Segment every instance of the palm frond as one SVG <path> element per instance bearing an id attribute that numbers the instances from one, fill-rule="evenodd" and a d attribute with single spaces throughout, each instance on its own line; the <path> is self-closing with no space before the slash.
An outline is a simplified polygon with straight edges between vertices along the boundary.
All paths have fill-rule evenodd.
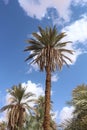
<path id="1" fill-rule="evenodd" d="M 7 105 L 1 108 L 0 111 L 1 112 L 11 109 L 13 106 L 14 105 L 11 104 Z"/>

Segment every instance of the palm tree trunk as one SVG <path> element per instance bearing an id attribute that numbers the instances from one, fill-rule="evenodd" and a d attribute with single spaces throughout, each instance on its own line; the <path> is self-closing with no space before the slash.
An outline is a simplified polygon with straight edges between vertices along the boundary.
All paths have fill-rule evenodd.
<path id="1" fill-rule="evenodd" d="M 50 95 L 51 91 L 51 75 L 50 64 L 48 64 L 48 66 L 46 68 L 46 82 L 45 95 L 45 106 L 44 119 L 44 127 L 43 125 L 44 129 L 45 130 L 50 130 L 50 97 L 51 93 Z"/>

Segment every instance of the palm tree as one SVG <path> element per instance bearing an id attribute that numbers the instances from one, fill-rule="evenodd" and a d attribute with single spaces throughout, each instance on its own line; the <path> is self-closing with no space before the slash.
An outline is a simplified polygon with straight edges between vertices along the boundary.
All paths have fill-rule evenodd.
<path id="1" fill-rule="evenodd" d="M 1 112 L 5 111 L 6 110 L 7 110 L 8 118 L 8 126 L 9 130 L 19 130 L 19 128 L 22 129 L 22 127 L 24 124 L 26 118 L 25 114 L 26 116 L 26 110 L 28 110 L 31 114 L 31 109 L 32 109 L 30 105 L 29 106 L 29 102 L 31 102 L 34 100 L 30 98 L 34 96 L 35 95 L 30 92 L 26 92 L 26 87 L 22 87 L 22 84 L 20 84 L 17 86 L 14 85 L 11 89 L 8 89 L 8 92 L 10 96 L 9 98 L 10 104 L 7 105 L 1 108 Z"/>
<path id="2" fill-rule="evenodd" d="M 81 84 L 83 85 L 78 85 L 77 88 L 74 89 L 72 93 L 72 99 L 70 103 L 71 103 L 71 106 L 72 104 L 75 108 L 74 114 L 75 114 L 80 117 L 80 114 L 82 116 L 83 115 L 87 115 L 87 85 Z"/>
<path id="3" fill-rule="evenodd" d="M 25 129 L 29 130 L 27 129 L 32 130 L 43 130 L 43 126 L 44 112 L 44 104 L 45 98 L 43 96 L 39 96 L 39 98 L 35 101 L 34 108 L 34 112 L 31 116 L 27 115 L 27 119 L 25 127 Z"/>
<path id="4" fill-rule="evenodd" d="M 73 113 L 73 118 L 71 120 L 71 124 L 69 121 L 68 125 L 71 129 L 71 127 L 75 128 L 73 127 L 78 127 L 78 130 L 84 130 L 82 129 L 86 130 L 87 128 L 87 85 L 83 84 L 81 85 L 79 85 L 73 90 L 72 95 L 72 100 L 69 102 L 68 103 L 69 105 L 73 105 L 75 109 Z"/>
<path id="5" fill-rule="evenodd" d="M 73 61 L 65 54 L 73 54 L 73 51 L 66 48 L 67 43 L 71 43 L 69 42 L 71 41 L 65 42 L 60 41 L 67 35 L 64 32 L 59 34 L 55 25 L 52 30 L 51 26 L 50 28 L 46 27 L 46 29 L 41 29 L 43 28 L 39 27 L 39 33 L 32 33 L 32 34 L 34 38 L 26 41 L 30 44 L 28 45 L 24 51 L 31 51 L 31 52 L 27 58 L 26 57 L 26 61 L 32 59 L 31 63 L 37 63 L 41 71 L 44 71 L 45 69 L 46 75 L 46 80 L 45 85 L 46 83 L 45 94 L 45 105 L 44 122 L 44 130 L 49 130 L 50 128 L 50 107 L 51 85 L 51 72 L 53 72 L 58 68 L 60 70 L 61 70 L 63 65 L 65 64 L 68 65 L 68 61 L 71 62 Z"/>

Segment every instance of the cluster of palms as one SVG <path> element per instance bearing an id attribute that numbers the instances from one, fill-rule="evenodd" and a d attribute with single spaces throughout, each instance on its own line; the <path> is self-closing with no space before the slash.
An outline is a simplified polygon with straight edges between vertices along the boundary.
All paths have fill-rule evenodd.
<path id="1" fill-rule="evenodd" d="M 26 92 L 26 87 L 23 87 L 22 84 L 17 85 L 19 86 L 14 86 L 10 89 L 8 89 L 9 97 L 10 104 L 7 105 L 1 108 L 1 110 L 2 112 L 6 110 L 7 110 L 7 122 L 2 122 L 1 126 L 1 130 L 3 129 L 4 130 L 7 128 L 9 130 L 31 130 L 29 129 L 34 130 L 32 129 L 37 130 L 43 130 L 43 125 L 44 109 L 45 104 L 44 101 L 45 101 L 43 96 L 40 96 L 37 100 L 35 99 L 34 98 L 35 95 L 34 94 L 30 92 Z M 50 125 L 52 130 L 56 130 L 57 129 L 56 124 L 52 119 L 52 115 L 51 118 L 51 120 Z M 34 104 L 32 108 L 30 104 L 31 103 L 33 103 Z"/>
<path id="2" fill-rule="evenodd" d="M 64 32 L 59 34 L 55 25 L 53 28 L 49 27 L 47 27 L 44 29 L 43 30 L 40 26 L 39 29 L 39 33 L 32 33 L 33 36 L 34 37 L 29 40 L 27 40 L 28 44 L 29 44 L 24 51 L 26 51 L 31 52 L 26 60 L 26 61 L 32 59 L 31 63 L 35 64 L 39 64 L 38 65 L 41 71 L 45 71 L 46 75 L 46 80 L 45 85 L 46 83 L 45 89 L 44 110 L 40 110 L 38 111 L 40 115 L 40 111 L 42 111 L 43 119 L 42 119 L 39 121 L 43 120 L 41 124 L 41 126 L 40 130 L 41 130 L 42 126 L 44 130 L 51 130 L 51 124 L 52 126 L 51 117 L 50 111 L 51 109 L 50 101 L 51 103 L 51 73 L 55 71 L 56 69 L 61 70 L 64 64 L 68 65 L 69 62 L 73 62 L 72 61 L 69 57 L 68 54 L 73 54 L 73 50 L 70 50 L 66 48 L 67 44 L 71 42 L 70 41 L 64 42 L 62 40 L 66 35 Z M 4 107 L 1 109 L 2 111 L 7 109 L 8 107 L 8 117 L 9 121 L 8 122 L 8 126 L 9 130 L 15 130 L 22 129 L 23 123 L 24 125 L 25 120 L 21 115 L 26 117 L 25 112 L 25 107 L 23 106 L 26 106 L 28 110 L 29 106 L 28 107 L 27 103 L 24 103 L 20 105 L 21 97 L 22 99 L 21 94 L 19 90 L 19 95 L 20 99 L 19 101 L 14 98 L 14 101 L 12 98 L 12 101 L 10 105 Z M 14 87 L 12 91 L 12 93 L 10 89 L 9 92 L 11 95 L 14 93 L 15 89 L 20 89 L 16 87 Z M 23 97 L 25 97 L 25 98 L 30 96 L 29 93 Z M 22 88 L 21 88 L 24 92 L 26 90 Z M 37 115 L 37 119 L 39 120 L 39 118 Z M 14 103 L 16 102 L 17 104 Z M 40 127 L 39 125 L 38 128 Z M 15 95 L 13 96 L 15 97 Z M 31 118 L 30 120 L 32 120 Z"/>
<path id="3" fill-rule="evenodd" d="M 83 84 L 78 86 L 73 90 L 72 95 L 72 99 L 69 103 L 68 101 L 68 104 L 74 106 L 73 117 L 73 118 L 66 120 L 62 125 L 64 128 L 64 130 L 87 130 L 87 85 L 86 85 Z"/>

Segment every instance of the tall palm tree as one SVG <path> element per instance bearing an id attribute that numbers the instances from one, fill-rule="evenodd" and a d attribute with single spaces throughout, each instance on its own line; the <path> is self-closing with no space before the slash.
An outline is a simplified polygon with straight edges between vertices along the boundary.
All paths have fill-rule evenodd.
<path id="1" fill-rule="evenodd" d="M 45 85 L 46 83 L 45 94 L 45 105 L 44 122 L 44 130 L 49 130 L 50 128 L 50 104 L 51 88 L 51 72 L 53 72 L 58 68 L 60 70 L 61 70 L 63 65 L 65 64 L 68 65 L 68 61 L 71 62 L 73 61 L 65 54 L 73 54 L 73 51 L 66 48 L 67 43 L 71 43 L 69 42 L 71 41 L 65 42 L 60 41 L 67 35 L 64 32 L 59 34 L 55 25 L 53 28 L 49 27 L 50 28 L 46 27 L 46 29 L 41 29 L 43 28 L 39 27 L 39 33 L 32 33 L 33 37 L 32 39 L 26 41 L 30 44 L 28 45 L 24 51 L 32 51 L 26 59 L 26 61 L 32 59 L 31 63 L 37 63 L 41 71 L 44 71 L 45 69 L 46 75 L 46 80 Z"/>
<path id="2" fill-rule="evenodd" d="M 11 89 L 8 89 L 8 92 L 10 96 L 9 98 L 10 104 L 7 105 L 1 108 L 1 112 L 5 111 L 6 110 L 7 110 L 8 118 L 8 126 L 9 130 L 17 130 L 22 129 L 22 127 L 25 121 L 26 117 L 25 118 L 26 112 L 27 109 L 30 113 L 31 112 L 31 108 L 32 109 L 30 105 L 29 106 L 29 102 L 31 102 L 34 100 L 30 98 L 34 96 L 35 95 L 30 92 L 26 92 L 26 87 L 22 87 L 22 84 L 20 84 L 17 86 L 14 85 Z"/>

